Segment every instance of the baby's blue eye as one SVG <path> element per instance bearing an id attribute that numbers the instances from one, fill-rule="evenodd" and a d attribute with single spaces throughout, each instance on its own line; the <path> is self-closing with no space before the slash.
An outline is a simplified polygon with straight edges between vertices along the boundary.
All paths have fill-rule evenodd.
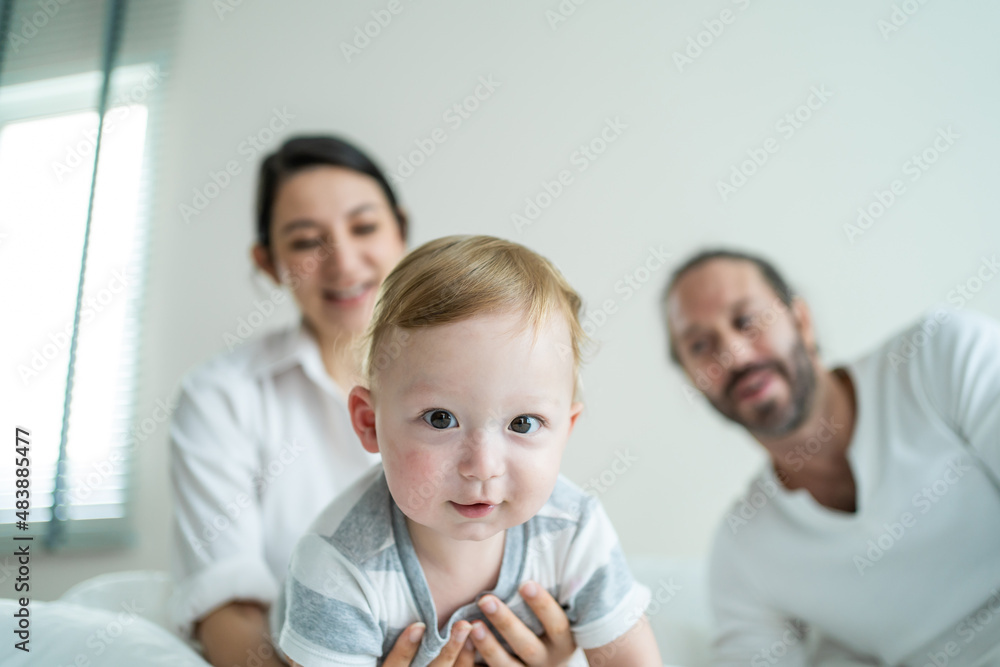
<path id="1" fill-rule="evenodd" d="M 445 410 L 430 410 L 423 415 L 423 420 L 436 429 L 447 429 L 453 426 L 457 426 L 457 421 L 451 413 Z"/>
<path id="2" fill-rule="evenodd" d="M 521 415 L 514 418 L 510 424 L 509 428 L 514 431 L 520 434 L 528 434 L 537 431 L 541 424 L 540 420 L 538 418 L 528 415 Z"/>

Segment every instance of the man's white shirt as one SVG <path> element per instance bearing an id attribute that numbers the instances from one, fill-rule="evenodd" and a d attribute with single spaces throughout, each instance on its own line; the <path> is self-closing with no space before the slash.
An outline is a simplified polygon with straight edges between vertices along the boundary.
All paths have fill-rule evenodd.
<path id="1" fill-rule="evenodd" d="M 809 627 L 856 653 L 886 664 L 933 665 L 933 658 L 953 666 L 981 664 L 987 654 L 1000 649 L 1000 324 L 979 314 L 939 310 L 845 369 L 854 382 L 857 405 L 855 430 L 847 454 L 857 486 L 857 512 L 845 514 L 819 505 L 805 489 L 785 490 L 769 462 L 724 519 L 717 532 L 710 565 L 711 601 L 717 624 L 713 662 L 718 665 L 805 665 L 808 659 L 802 634 Z M 820 429 L 796 456 L 808 457 L 831 436 Z M 826 431 L 844 427 L 828 419 Z"/>

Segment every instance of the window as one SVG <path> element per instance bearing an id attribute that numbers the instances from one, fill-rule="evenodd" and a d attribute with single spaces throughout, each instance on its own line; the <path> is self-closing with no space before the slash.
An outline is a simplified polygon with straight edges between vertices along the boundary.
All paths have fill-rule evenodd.
<path id="1" fill-rule="evenodd" d="M 100 71 L 0 87 L 0 284 L 11 286 L 4 299 L 14 315 L 5 329 L 5 347 L 12 351 L 10 371 L 0 379 L 0 400 L 13 409 L 17 425 L 31 432 L 31 534 L 58 535 L 55 546 L 113 545 L 127 543 L 128 460 L 135 438 L 130 429 L 137 366 L 139 319 L 145 265 L 147 180 L 149 99 L 162 78 L 156 65 L 143 64 L 115 69 L 104 123 L 79 312 L 72 391 L 66 392 L 96 143 L 98 114 L 95 108 L 103 78 Z M 11 534 L 14 530 L 14 456 L 0 456 L 0 533 Z M 69 413 L 58 506 L 54 497 L 64 412 L 68 405 Z M 54 511 L 59 530 L 39 525 L 51 521 Z"/>

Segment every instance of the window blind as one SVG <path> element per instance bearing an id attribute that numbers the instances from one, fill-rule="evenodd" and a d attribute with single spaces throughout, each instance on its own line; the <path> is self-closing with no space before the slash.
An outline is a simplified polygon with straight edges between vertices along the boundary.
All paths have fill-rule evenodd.
<path id="1" fill-rule="evenodd" d="M 142 442 L 135 398 L 142 385 L 139 362 L 140 322 L 147 251 L 147 217 L 153 201 L 152 172 L 159 141 L 157 120 L 167 86 L 170 45 L 177 28 L 178 4 L 145 0 L 38 0 L 7 3 L 1 16 L 5 46 L 0 54 L 0 279 L 16 287 L 10 305 L 15 320 L 12 373 L 0 385 L 19 427 L 31 430 L 30 529 L 52 548 L 123 545 L 131 541 L 128 518 L 130 463 Z M 13 457 L 0 457 L 0 533 L 17 532 Z"/>

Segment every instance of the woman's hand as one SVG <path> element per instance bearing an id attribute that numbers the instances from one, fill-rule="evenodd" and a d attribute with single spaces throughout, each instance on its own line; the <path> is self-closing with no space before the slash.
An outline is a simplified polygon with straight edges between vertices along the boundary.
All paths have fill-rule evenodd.
<path id="1" fill-rule="evenodd" d="M 205 660 L 215 667 L 245 667 L 252 664 L 262 667 L 283 667 L 282 662 L 271 647 L 266 608 L 260 603 L 249 601 L 232 601 L 212 612 L 195 625 L 195 637 L 201 642 Z"/>
<path id="2" fill-rule="evenodd" d="M 522 597 L 542 623 L 545 633 L 541 638 L 537 636 L 505 605 L 496 596 L 488 595 L 480 599 L 479 607 L 506 641 L 520 660 L 510 656 L 483 622 L 475 622 L 471 634 L 472 641 L 489 667 L 509 667 L 521 665 L 532 667 L 555 667 L 566 665 L 576 648 L 567 617 L 562 609 L 546 590 L 534 582 L 524 582 L 519 589 Z"/>

